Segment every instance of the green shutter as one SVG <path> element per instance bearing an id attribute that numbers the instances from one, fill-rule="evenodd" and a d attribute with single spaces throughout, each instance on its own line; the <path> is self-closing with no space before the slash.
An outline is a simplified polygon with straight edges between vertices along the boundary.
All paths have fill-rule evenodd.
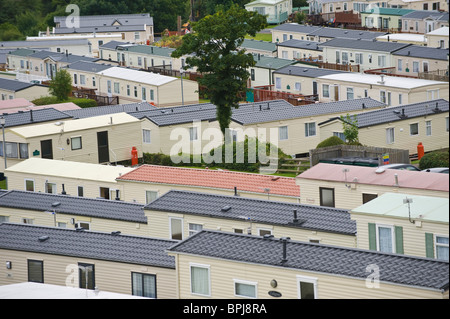
<path id="1" fill-rule="evenodd" d="M 425 233 L 425 237 L 426 253 L 426 257 L 430 258 L 434 258 L 434 241 L 433 234 L 431 233 Z"/>
<path id="2" fill-rule="evenodd" d="M 400 226 L 395 226 L 395 233 L 396 249 L 396 253 L 401 254 L 405 253 L 404 252 L 403 243 L 403 228 Z"/>
<path id="3" fill-rule="evenodd" d="M 371 250 L 375 250 L 377 249 L 376 240 L 376 226 L 374 223 L 370 223 L 368 224 L 369 238 L 369 249 Z"/>

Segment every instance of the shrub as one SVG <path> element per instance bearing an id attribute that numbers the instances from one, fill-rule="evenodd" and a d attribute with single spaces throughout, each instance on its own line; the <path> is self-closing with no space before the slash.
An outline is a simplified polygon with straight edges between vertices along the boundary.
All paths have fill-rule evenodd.
<path id="1" fill-rule="evenodd" d="M 419 162 L 419 168 L 422 170 L 435 167 L 449 167 L 449 152 L 447 151 L 434 151 L 436 152 L 431 152 L 424 155 Z"/>
<path id="2" fill-rule="evenodd" d="M 320 148 L 332 146 L 344 144 L 346 143 L 340 138 L 336 136 L 331 136 L 318 144 L 316 147 L 316 148 Z"/>
<path id="3" fill-rule="evenodd" d="M 73 103 L 82 108 L 94 107 L 97 106 L 97 102 L 95 100 L 91 99 L 77 98 L 79 99 L 70 99 L 69 101 Z"/>
<path id="4" fill-rule="evenodd" d="M 47 105 L 61 103 L 59 102 L 58 102 L 57 98 L 53 96 L 48 96 L 46 97 L 41 97 L 32 101 L 31 102 L 35 105 Z"/>

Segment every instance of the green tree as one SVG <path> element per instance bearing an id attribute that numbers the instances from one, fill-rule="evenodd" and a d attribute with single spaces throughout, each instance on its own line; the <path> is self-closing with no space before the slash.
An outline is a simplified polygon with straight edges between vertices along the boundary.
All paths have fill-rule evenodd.
<path id="1" fill-rule="evenodd" d="M 67 101 L 72 90 L 72 80 L 70 74 L 64 69 L 60 69 L 52 79 L 50 82 L 49 89 L 50 94 L 56 97 L 58 101 L 62 102 L 63 101 Z"/>
<path id="2" fill-rule="evenodd" d="M 351 117 L 348 113 L 346 116 L 340 116 L 341 119 L 343 123 L 343 133 L 347 141 L 347 144 L 359 144 L 359 136 L 358 125 L 356 116 Z"/>
<path id="3" fill-rule="evenodd" d="M 198 80 L 200 85 L 205 86 L 207 95 L 211 102 L 217 106 L 217 117 L 223 134 L 229 125 L 233 108 L 238 108 L 240 100 L 239 93 L 245 91 L 249 77 L 248 68 L 254 66 L 255 62 L 252 55 L 239 48 L 247 34 L 255 36 L 257 32 L 266 26 L 267 22 L 265 17 L 255 12 L 250 12 L 234 4 L 227 12 L 220 8 L 214 15 L 207 16 L 197 22 L 193 23 L 193 32 L 184 36 L 182 45 L 172 53 L 172 57 L 178 58 L 184 55 L 194 54 L 186 58 L 186 68 L 195 67 L 204 76 Z"/>

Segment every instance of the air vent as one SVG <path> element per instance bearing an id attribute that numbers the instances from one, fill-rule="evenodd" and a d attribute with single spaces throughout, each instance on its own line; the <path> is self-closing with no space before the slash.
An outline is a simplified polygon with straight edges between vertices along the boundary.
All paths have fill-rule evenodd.
<path id="1" fill-rule="evenodd" d="M 110 233 L 112 234 L 110 235 L 116 235 L 114 236 L 119 235 L 121 234 L 121 231 L 114 231 Z"/>
<path id="2" fill-rule="evenodd" d="M 53 207 L 57 207 L 61 205 L 61 203 L 59 202 L 55 202 L 50 205 Z"/>
<path id="3" fill-rule="evenodd" d="M 231 210 L 231 206 L 227 206 L 229 205 L 222 207 L 221 210 L 223 212 L 229 212 L 227 211 Z"/>
<path id="4" fill-rule="evenodd" d="M 49 236 L 41 236 L 37 239 L 41 242 L 43 242 L 49 239 Z"/>

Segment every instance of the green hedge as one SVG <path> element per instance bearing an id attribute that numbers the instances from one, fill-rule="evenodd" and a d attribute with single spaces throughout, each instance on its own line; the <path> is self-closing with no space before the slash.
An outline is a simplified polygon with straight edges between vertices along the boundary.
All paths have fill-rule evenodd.
<path id="1" fill-rule="evenodd" d="M 226 152 L 225 151 L 226 147 L 224 143 L 221 147 L 212 150 L 209 154 L 212 158 L 218 152 L 222 152 L 222 157 L 221 161 L 209 163 L 205 163 L 203 155 L 201 159 L 198 159 L 199 155 L 186 155 L 184 162 L 174 163 L 172 160 L 170 155 L 159 153 L 143 153 L 143 163 L 146 164 L 183 167 L 181 166 L 196 167 L 201 167 L 216 168 L 248 172 L 258 172 L 262 164 L 260 162 L 258 156 L 258 140 L 254 141 L 254 145 L 252 140 L 247 139 L 243 142 L 238 142 L 240 143 L 233 142 L 233 161 L 229 164 L 225 159 Z M 272 153 L 278 153 L 278 168 L 284 161 L 281 159 L 290 157 L 270 143 L 262 143 L 259 147 L 265 147 L 267 156 L 270 156 L 270 147 L 272 147 Z M 236 149 L 241 149 L 245 149 L 243 154 L 244 158 L 243 164 L 236 161 Z M 250 151 L 256 151 L 255 163 L 253 163 L 253 158 L 249 163 L 249 149 L 252 145 L 257 146 L 255 150 L 251 148 Z M 182 158 L 183 154 L 177 154 Z"/>
<path id="2" fill-rule="evenodd" d="M 428 153 L 423 156 L 419 162 L 419 168 L 422 170 L 430 168 L 439 167 L 449 167 L 449 152 L 448 150 L 446 151 L 436 151 Z"/>
<path id="3" fill-rule="evenodd" d="M 91 99 L 77 98 L 70 98 L 66 101 L 59 101 L 56 97 L 52 96 L 49 96 L 45 97 L 41 97 L 32 101 L 33 104 L 38 105 L 45 105 L 56 104 L 72 102 L 82 108 L 93 107 L 97 106 L 97 102 L 96 101 Z"/>
<path id="4" fill-rule="evenodd" d="M 344 144 L 346 143 L 340 138 L 336 136 L 331 136 L 318 144 L 316 147 L 316 148 L 320 148 L 332 146 Z"/>

